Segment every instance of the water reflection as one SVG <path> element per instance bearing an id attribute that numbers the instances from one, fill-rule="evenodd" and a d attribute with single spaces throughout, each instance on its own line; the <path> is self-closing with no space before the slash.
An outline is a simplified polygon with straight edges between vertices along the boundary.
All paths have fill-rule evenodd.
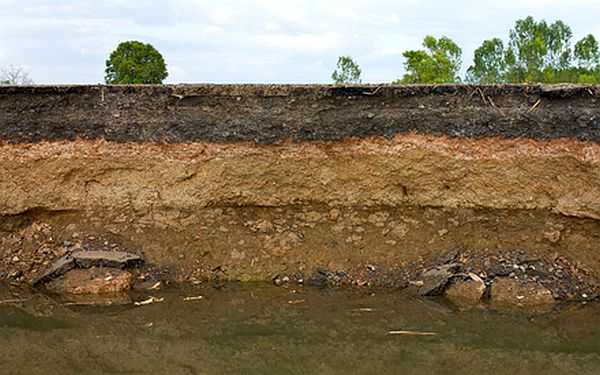
<path id="1" fill-rule="evenodd" d="M 294 290 L 260 285 L 232 285 L 216 290 L 212 288 L 181 289 L 152 293 L 165 301 L 137 307 L 130 303 L 121 306 L 99 307 L 55 302 L 39 314 L 28 304 L 0 307 L 0 359 L 6 373 L 146 373 L 193 374 L 459 374 L 531 374 L 542 371 L 547 374 L 599 374 L 600 368 L 600 305 L 573 306 L 542 314 L 497 312 L 486 308 L 458 309 L 442 301 L 416 299 L 391 291 L 361 291 L 305 289 Z M 428 332 L 433 336 L 390 334 L 391 331 Z M 140 301 L 151 295 L 137 295 L 130 298 Z M 36 303 L 38 311 L 40 302 L 33 299 L 28 303 Z"/>

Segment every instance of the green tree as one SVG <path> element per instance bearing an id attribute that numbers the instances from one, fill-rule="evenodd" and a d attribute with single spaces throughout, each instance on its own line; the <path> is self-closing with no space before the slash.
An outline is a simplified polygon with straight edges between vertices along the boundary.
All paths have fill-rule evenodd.
<path id="1" fill-rule="evenodd" d="M 578 83 L 586 83 L 595 84 L 600 83 L 600 50 L 599 45 L 594 36 L 590 34 L 585 37 L 576 43 L 574 50 L 574 57 L 577 63 L 578 77 Z"/>
<path id="2" fill-rule="evenodd" d="M 106 62 L 105 78 L 106 84 L 160 84 L 167 78 L 168 74 L 164 60 L 161 54 L 151 45 L 136 41 L 128 41 L 119 44 L 116 50 L 112 52 L 109 58 Z"/>
<path id="3" fill-rule="evenodd" d="M 504 81 L 507 67 L 504 44 L 498 37 L 493 39 L 484 41 L 481 47 L 475 50 L 474 58 L 474 62 L 472 66 L 467 69 L 467 81 L 486 84 L 491 83 L 495 83 Z"/>
<path id="4" fill-rule="evenodd" d="M 581 40 L 576 43 L 574 50 L 574 56 L 578 64 L 579 68 L 592 70 L 597 67 L 600 63 L 600 52 L 599 45 L 597 41 L 594 36 L 590 34 L 585 37 Z"/>
<path id="5" fill-rule="evenodd" d="M 451 83 L 461 81 L 458 75 L 461 65 L 462 50 L 450 38 L 444 37 L 437 39 L 432 36 L 426 36 L 423 43 L 424 50 L 412 50 L 406 51 L 402 54 L 406 60 L 404 64 L 406 73 L 401 80 L 396 81 L 396 83 Z"/>
<path id="6" fill-rule="evenodd" d="M 475 52 L 473 64 L 468 70 L 467 80 L 476 83 L 501 83 L 505 82 L 516 83 L 528 82 L 551 83 L 567 82 L 592 83 L 596 82 L 600 57 L 597 40 L 591 34 L 577 42 L 574 49 L 571 48 L 572 31 L 569 26 L 560 20 L 550 24 L 543 20 L 539 22 L 530 17 L 516 21 L 515 26 L 509 33 L 509 42 L 507 47 L 497 38 L 485 41 Z"/>
<path id="7" fill-rule="evenodd" d="M 537 22 L 531 16 L 521 20 L 517 20 L 514 28 L 509 33 L 509 51 L 507 52 L 508 64 L 507 81 L 512 82 L 545 82 L 550 83 L 556 80 L 559 72 L 566 69 L 570 66 L 572 55 L 570 45 L 572 34 L 571 28 L 559 20 L 549 25 L 544 20 Z"/>
<path id="8" fill-rule="evenodd" d="M 336 69 L 332 75 L 332 79 L 335 84 L 354 84 L 361 83 L 361 77 L 362 71 L 358 64 L 349 56 L 341 56 L 338 60 Z"/>

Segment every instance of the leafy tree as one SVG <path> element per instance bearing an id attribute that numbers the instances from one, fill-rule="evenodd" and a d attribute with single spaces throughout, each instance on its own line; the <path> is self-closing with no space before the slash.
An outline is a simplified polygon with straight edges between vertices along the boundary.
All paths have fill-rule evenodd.
<path id="1" fill-rule="evenodd" d="M 505 78 L 507 66 L 504 45 L 502 41 L 498 38 L 484 41 L 481 47 L 475 50 L 474 59 L 474 64 L 467 70 L 467 81 L 472 82 L 476 82 L 485 84 L 490 83 L 502 82 Z"/>
<path id="2" fill-rule="evenodd" d="M 485 41 L 475 52 L 473 64 L 468 70 L 467 81 L 481 83 L 500 83 L 504 82 L 517 83 L 528 82 L 551 83 L 567 82 L 582 83 L 596 83 L 599 78 L 600 55 L 597 41 L 591 34 L 576 43 L 574 50 L 571 46 L 572 32 L 569 26 L 559 20 L 551 24 L 541 21 L 537 22 L 531 16 L 521 20 L 516 21 L 515 27 L 510 31 L 509 42 L 507 47 L 497 38 Z"/>
<path id="3" fill-rule="evenodd" d="M 549 25 L 544 20 L 536 22 L 531 16 L 516 22 L 514 29 L 510 31 L 509 50 L 507 54 L 508 71 L 506 79 L 510 82 L 553 82 L 557 72 L 569 68 L 571 61 L 571 55 L 570 41 L 572 34 L 571 28 L 561 21 L 557 21 Z"/>
<path id="4" fill-rule="evenodd" d="M 23 69 L 23 68 L 15 66 L 10 66 L 0 70 L 0 85 L 30 85 L 34 84 L 33 80 L 29 76 L 28 72 Z"/>
<path id="5" fill-rule="evenodd" d="M 352 84 L 361 83 L 361 75 L 362 71 L 358 64 L 349 56 L 341 56 L 338 60 L 336 69 L 332 75 L 332 79 L 335 84 Z"/>
<path id="6" fill-rule="evenodd" d="M 451 83 L 460 81 L 458 74 L 461 64 L 462 50 L 450 38 L 444 37 L 437 39 L 432 36 L 426 36 L 423 43 L 424 50 L 410 50 L 404 52 L 406 73 L 401 80 L 396 81 L 396 83 Z"/>
<path id="7" fill-rule="evenodd" d="M 586 83 L 595 84 L 600 83 L 600 49 L 597 41 L 594 36 L 590 34 L 585 37 L 576 43 L 574 50 L 574 57 L 577 63 L 578 78 L 577 83 Z"/>
<path id="8" fill-rule="evenodd" d="M 589 34 L 581 40 L 576 43 L 574 50 L 574 56 L 578 64 L 579 68 L 592 70 L 600 64 L 600 51 L 599 46 L 597 41 L 593 35 Z"/>
<path id="9" fill-rule="evenodd" d="M 106 61 L 105 80 L 107 84 L 160 84 L 167 78 L 168 74 L 164 60 L 162 56 L 152 45 L 143 43 L 136 41 L 128 41 L 119 44 L 116 50 L 112 52 L 108 60 Z"/>

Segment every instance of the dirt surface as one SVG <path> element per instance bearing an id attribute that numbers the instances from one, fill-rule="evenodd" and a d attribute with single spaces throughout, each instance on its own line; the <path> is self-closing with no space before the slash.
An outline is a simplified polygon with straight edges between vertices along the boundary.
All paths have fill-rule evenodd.
<path id="1" fill-rule="evenodd" d="M 84 139 L 103 139 L 116 142 L 226 142 L 255 141 L 259 143 L 271 143 L 283 140 L 341 140 L 351 137 L 392 136 L 409 133 L 481 138 L 488 137 L 544 139 L 566 138 L 600 141 L 600 88 L 593 86 L 548 86 L 528 85 L 480 86 L 458 85 L 414 86 L 365 86 L 223 85 L 177 86 L 74 86 L 0 87 L 0 140 L 14 143 Z"/>
<path id="2" fill-rule="evenodd" d="M 421 270 L 447 261 L 460 262 L 462 272 L 474 272 L 490 282 L 499 277 L 514 277 L 524 280 L 535 278 L 557 295 L 557 300 L 592 300 L 598 296 L 600 253 L 597 248 L 600 224 L 597 220 L 570 218 L 540 210 L 490 210 L 422 208 L 411 206 L 391 207 L 337 207 L 304 205 L 273 208 L 265 207 L 217 207 L 188 211 L 155 209 L 150 211 L 112 211 L 32 212 L 12 218 L 13 230 L 0 232 L 0 277 L 27 284 L 61 256 L 84 249 L 93 250 L 139 252 L 144 254 L 148 266 L 142 270 L 140 281 L 175 281 L 191 283 L 238 281 L 272 281 L 279 285 L 293 285 L 373 287 L 407 287 L 411 281 L 418 281 Z"/>

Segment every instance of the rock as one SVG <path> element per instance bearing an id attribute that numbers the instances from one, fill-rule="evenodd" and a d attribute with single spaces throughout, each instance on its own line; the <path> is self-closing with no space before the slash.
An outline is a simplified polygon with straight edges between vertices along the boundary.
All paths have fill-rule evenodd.
<path id="1" fill-rule="evenodd" d="M 552 243 L 558 243 L 561 239 L 561 233 L 559 230 L 555 230 L 553 231 L 549 231 L 544 233 L 544 238 Z"/>
<path id="2" fill-rule="evenodd" d="M 328 214 L 328 216 L 329 220 L 336 221 L 339 219 L 341 214 L 340 210 L 336 209 L 331 209 Z"/>
<path id="3" fill-rule="evenodd" d="M 444 265 L 426 271 L 420 276 L 418 294 L 422 296 L 434 296 L 443 294 L 446 287 L 451 279 L 459 269 L 461 265 L 453 263 Z"/>
<path id="4" fill-rule="evenodd" d="M 52 281 L 47 284 L 47 289 L 62 294 L 73 294 L 77 295 L 88 294 L 102 294 L 119 293 L 130 290 L 133 284 L 133 276 L 130 272 L 118 269 L 109 269 L 91 268 L 89 269 L 74 269 L 64 274 L 63 276 Z"/>
<path id="5" fill-rule="evenodd" d="M 479 303 L 484 295 L 486 290 L 486 286 L 483 280 L 475 275 L 468 280 L 462 280 L 452 283 L 445 292 L 446 297 L 455 303 L 461 305 L 465 304 L 470 305 L 474 305 Z"/>
<path id="6" fill-rule="evenodd" d="M 59 277 L 69 271 L 76 267 L 75 260 L 69 255 L 67 255 L 62 257 L 57 260 L 45 271 L 32 280 L 32 283 L 34 286 L 48 282 L 55 278 Z"/>
<path id="7" fill-rule="evenodd" d="M 289 282 L 289 277 L 285 276 L 283 277 L 279 275 L 276 275 L 272 280 L 274 285 L 277 286 L 281 286 L 288 282 Z"/>
<path id="8" fill-rule="evenodd" d="M 75 261 L 78 268 L 105 267 L 118 268 L 123 269 L 141 267 L 144 263 L 143 259 L 138 255 L 126 252 L 110 251 L 79 251 L 71 254 L 71 256 Z"/>
<path id="9" fill-rule="evenodd" d="M 143 259 L 139 255 L 124 252 L 94 251 L 78 251 L 68 255 L 66 255 L 56 260 L 48 269 L 32 280 L 34 286 L 48 282 L 63 275 L 76 268 L 85 269 L 93 267 L 102 267 L 123 269 L 141 267 L 144 263 Z"/>
<path id="10" fill-rule="evenodd" d="M 555 301 L 551 291 L 536 282 L 529 281 L 523 282 L 510 278 L 500 278 L 495 281 L 491 288 L 491 294 L 492 302 L 496 304 L 528 307 L 532 307 L 553 304 Z"/>

